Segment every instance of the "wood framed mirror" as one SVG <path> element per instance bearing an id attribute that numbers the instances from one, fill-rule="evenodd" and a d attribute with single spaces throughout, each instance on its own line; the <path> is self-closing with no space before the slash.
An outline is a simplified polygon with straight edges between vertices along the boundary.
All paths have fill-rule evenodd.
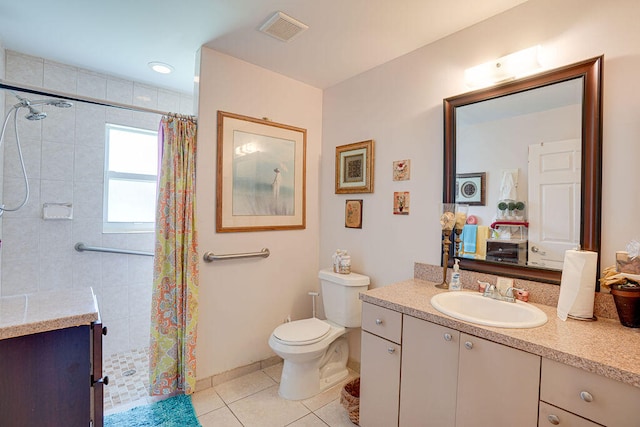
<path id="1" fill-rule="evenodd" d="M 448 98 L 443 101 L 444 113 L 444 156 L 443 203 L 456 203 L 457 154 L 461 148 L 457 146 L 457 110 L 463 107 L 486 101 L 547 87 L 572 80 L 578 79 L 582 92 L 581 115 L 578 111 L 581 144 L 580 159 L 580 191 L 579 209 L 580 215 L 576 215 L 580 249 L 600 252 L 601 228 L 602 161 L 602 75 L 604 58 L 601 56 L 506 83 Z M 467 270 L 487 273 L 548 283 L 560 284 L 562 270 L 535 266 L 525 263 L 515 264 L 460 257 L 460 267 Z M 456 253 L 453 242 L 449 253 Z M 449 264 L 453 264 L 453 257 L 450 257 Z"/>

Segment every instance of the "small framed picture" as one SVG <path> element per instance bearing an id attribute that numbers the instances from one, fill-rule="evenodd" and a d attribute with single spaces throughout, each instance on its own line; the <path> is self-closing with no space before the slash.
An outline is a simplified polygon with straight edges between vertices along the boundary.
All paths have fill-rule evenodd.
<path id="1" fill-rule="evenodd" d="M 370 140 L 336 147 L 335 172 L 335 194 L 362 193 L 373 193 L 373 185 L 374 173 L 373 169 L 374 161 L 374 140 Z"/>
<path id="2" fill-rule="evenodd" d="M 394 198 L 393 215 L 409 215 L 410 196 L 410 192 L 394 192 Z"/>
<path id="3" fill-rule="evenodd" d="M 410 179 L 410 160 L 406 159 L 408 160 L 393 161 L 393 181 L 405 181 Z"/>
<path id="4" fill-rule="evenodd" d="M 355 228 L 362 229 L 362 223 L 363 200 L 346 200 L 345 209 L 345 228 Z"/>
<path id="5" fill-rule="evenodd" d="M 486 175 L 485 171 L 480 173 L 472 173 L 456 174 L 456 195 L 455 199 L 456 203 L 479 206 L 485 206 L 485 197 Z"/>

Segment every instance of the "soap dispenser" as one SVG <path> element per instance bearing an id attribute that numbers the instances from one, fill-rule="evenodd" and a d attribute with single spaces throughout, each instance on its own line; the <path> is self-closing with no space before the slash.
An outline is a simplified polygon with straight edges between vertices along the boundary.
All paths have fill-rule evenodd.
<path id="1" fill-rule="evenodd" d="M 462 287 L 460 280 L 459 261 L 459 259 L 455 259 L 454 262 L 451 284 L 450 282 L 449 287 L 449 291 L 459 291 L 463 288 Z"/>

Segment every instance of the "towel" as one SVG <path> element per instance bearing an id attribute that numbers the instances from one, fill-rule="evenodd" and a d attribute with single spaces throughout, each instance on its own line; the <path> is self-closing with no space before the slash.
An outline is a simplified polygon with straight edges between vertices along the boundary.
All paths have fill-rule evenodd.
<path id="1" fill-rule="evenodd" d="M 482 260 L 486 259 L 486 241 L 489 239 L 491 230 L 489 226 L 478 226 L 477 232 L 476 247 L 476 254 L 475 258 L 478 259 L 482 259 Z"/>
<path id="2" fill-rule="evenodd" d="M 462 236 L 463 244 L 463 249 L 465 254 L 472 254 L 476 252 L 477 232 L 478 225 L 472 225 L 466 224 L 463 228 Z"/>
<path id="3" fill-rule="evenodd" d="M 513 171 L 509 170 L 502 171 L 502 174 L 500 192 L 500 200 L 516 200 L 517 196 L 516 189 L 517 189 L 517 185 L 514 179 Z"/>

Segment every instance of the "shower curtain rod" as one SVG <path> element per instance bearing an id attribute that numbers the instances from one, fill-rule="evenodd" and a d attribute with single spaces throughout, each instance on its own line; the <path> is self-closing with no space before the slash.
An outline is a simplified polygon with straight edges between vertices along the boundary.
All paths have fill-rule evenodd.
<path id="1" fill-rule="evenodd" d="M 111 101 L 106 101 L 80 95 L 73 95 L 61 92 L 50 90 L 45 91 L 41 88 L 33 86 L 15 83 L 0 79 L 0 89 L 5 89 L 23 92 L 48 97 L 53 97 L 66 100 L 84 102 L 96 105 L 103 106 L 112 107 L 134 111 L 145 112 L 176 117 L 185 118 L 189 117 L 195 120 L 195 116 L 191 116 L 181 115 L 177 113 L 168 112 L 149 108 L 129 105 Z"/>

